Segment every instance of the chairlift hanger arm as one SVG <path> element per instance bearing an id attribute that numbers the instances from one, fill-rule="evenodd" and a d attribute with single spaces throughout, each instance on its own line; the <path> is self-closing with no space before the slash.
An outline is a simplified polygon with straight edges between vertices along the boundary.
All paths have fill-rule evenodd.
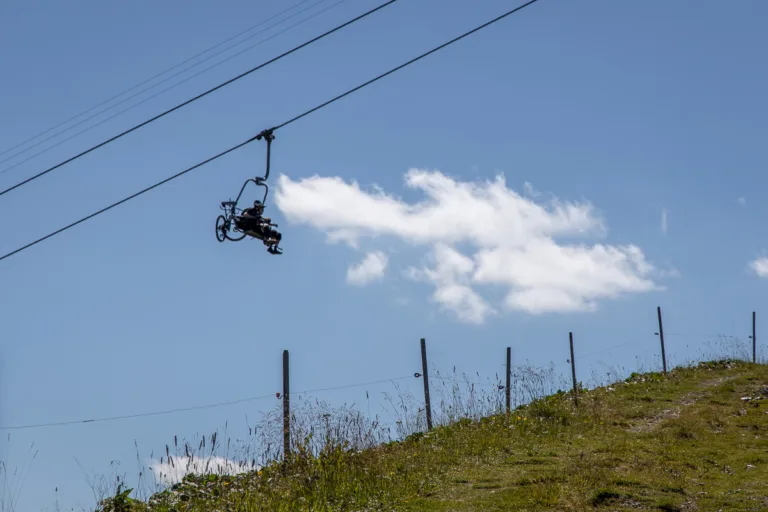
<path id="1" fill-rule="evenodd" d="M 271 155 L 271 142 L 275 139 L 274 132 L 274 128 L 270 128 L 264 130 L 255 137 L 256 140 L 266 139 L 267 144 L 266 167 L 265 177 L 261 178 L 257 178 L 258 181 L 260 185 L 262 181 L 266 181 L 268 179 L 270 171 Z"/>
<path id="2" fill-rule="evenodd" d="M 274 128 L 264 130 L 254 137 L 249 140 L 249 142 L 265 139 L 267 143 L 266 170 L 264 177 L 260 177 L 250 178 L 245 181 L 237 197 L 234 201 L 234 205 L 238 204 L 241 197 L 248 183 L 252 181 L 255 185 L 265 187 L 265 192 L 262 201 L 262 205 L 266 205 L 266 201 L 269 191 L 269 186 L 264 182 L 268 179 L 270 171 L 271 153 L 271 143 L 274 139 Z"/>

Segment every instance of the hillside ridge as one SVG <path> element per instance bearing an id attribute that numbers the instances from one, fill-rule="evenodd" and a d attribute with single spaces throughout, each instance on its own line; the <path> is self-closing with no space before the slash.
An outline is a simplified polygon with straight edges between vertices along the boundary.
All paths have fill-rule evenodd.
<path id="1" fill-rule="evenodd" d="M 576 407 L 571 393 L 561 391 L 504 413 L 474 421 L 467 419 L 365 450 L 350 450 L 348 444 L 328 441 L 317 454 L 301 447 L 284 466 L 277 462 L 238 476 L 187 476 L 184 481 L 142 502 L 128 498 L 130 489 L 103 503 L 102 511 L 326 510 L 479 511 L 514 510 L 522 511 L 643 510 L 669 511 L 768 510 L 768 366 L 725 359 L 672 370 L 666 375 L 655 372 L 631 375 L 627 379 L 592 390 L 580 389 Z"/>

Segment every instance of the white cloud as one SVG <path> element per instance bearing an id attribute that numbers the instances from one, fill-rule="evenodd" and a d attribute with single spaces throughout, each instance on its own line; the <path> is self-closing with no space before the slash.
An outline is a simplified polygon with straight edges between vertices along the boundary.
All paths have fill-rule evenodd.
<path id="1" fill-rule="evenodd" d="M 526 181 L 524 184 L 524 192 L 526 196 L 533 197 L 535 198 L 540 196 L 541 194 L 534 189 L 532 184 L 531 183 Z"/>
<path id="2" fill-rule="evenodd" d="M 288 221 L 309 224 L 322 231 L 333 241 L 342 240 L 354 247 L 367 237 L 391 236 L 412 245 L 429 247 L 428 267 L 408 267 L 407 276 L 434 284 L 433 300 L 465 322 L 480 323 L 497 311 L 478 290 L 480 285 L 501 286 L 508 292 L 503 304 L 509 309 L 535 313 L 595 310 L 598 300 L 661 289 L 651 279 L 659 275 L 637 246 L 576 243 L 578 239 L 606 236 L 606 227 L 589 202 L 570 202 L 553 199 L 541 204 L 508 188 L 502 175 L 485 182 L 460 182 L 437 171 L 410 169 L 405 176 L 405 186 L 423 192 L 425 198 L 418 202 L 408 203 L 377 188 L 370 192 L 362 190 L 356 182 L 348 183 L 340 178 L 315 176 L 295 181 L 283 175 L 279 179 L 275 202 Z M 528 196 L 534 187 L 525 184 Z"/>
<path id="3" fill-rule="evenodd" d="M 170 485 L 181 482 L 186 475 L 190 474 L 203 475 L 201 474 L 234 475 L 260 468 L 252 468 L 246 464 L 240 463 L 218 456 L 189 458 L 185 456 L 180 457 L 173 457 L 173 464 L 169 461 L 160 462 L 156 460 L 152 460 L 149 466 L 159 481 L 165 485 Z"/>
<path id="4" fill-rule="evenodd" d="M 743 197 L 739 197 L 738 199 L 737 197 L 737 201 L 741 206 L 745 206 L 746 204 L 746 199 Z"/>
<path id="5" fill-rule="evenodd" d="M 768 277 L 768 258 L 762 257 L 763 258 L 758 258 L 754 260 L 749 264 L 751 268 L 759 277 L 764 278 Z"/>
<path id="6" fill-rule="evenodd" d="M 347 282 L 351 284 L 360 286 L 382 278 L 385 272 L 388 262 L 387 257 L 383 252 L 369 252 L 364 259 L 359 264 L 349 267 L 347 271 Z"/>
<path id="7" fill-rule="evenodd" d="M 435 265 L 433 269 L 427 268 L 417 269 L 409 266 L 408 274 L 412 279 L 429 281 L 435 285 L 435 289 L 432 299 L 445 309 L 453 312 L 459 319 L 471 323 L 482 323 L 488 315 L 495 313 L 494 309 L 475 291 L 469 286 L 471 274 L 475 267 L 473 260 L 445 244 L 437 244 L 433 250 L 432 255 Z"/>
<path id="8" fill-rule="evenodd" d="M 663 234 L 667 234 L 668 228 L 668 213 L 665 207 L 662 209 L 661 222 L 661 230 Z"/>
<path id="9" fill-rule="evenodd" d="M 679 278 L 682 276 L 679 270 L 676 268 L 668 265 L 666 269 L 664 268 L 657 268 L 657 275 L 662 278 Z"/>

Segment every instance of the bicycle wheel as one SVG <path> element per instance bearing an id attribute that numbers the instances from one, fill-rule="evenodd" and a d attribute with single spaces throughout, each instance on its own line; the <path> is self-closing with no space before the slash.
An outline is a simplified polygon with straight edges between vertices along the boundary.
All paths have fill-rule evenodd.
<path id="1" fill-rule="evenodd" d="M 216 237 L 219 242 L 222 242 L 228 237 L 227 230 L 228 232 L 226 219 L 223 215 L 219 215 L 216 220 Z"/>
<path id="2" fill-rule="evenodd" d="M 238 241 L 243 240 L 246 236 L 246 234 L 244 233 L 238 238 L 231 236 L 228 231 L 225 235 L 228 240 L 233 241 Z"/>

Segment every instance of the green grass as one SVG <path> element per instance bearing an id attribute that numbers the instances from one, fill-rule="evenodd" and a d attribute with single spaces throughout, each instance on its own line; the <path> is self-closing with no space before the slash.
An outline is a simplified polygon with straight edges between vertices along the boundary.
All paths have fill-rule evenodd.
<path id="1" fill-rule="evenodd" d="M 644 510 L 667 511 L 768 510 L 768 367 L 733 361 L 720 361 L 671 371 L 666 377 L 657 373 L 633 375 L 625 381 L 580 393 L 576 408 L 569 393 L 557 393 L 506 414 L 459 422 L 362 451 L 348 450 L 341 442 L 326 441 L 319 452 L 299 450 L 288 464 L 270 464 L 260 471 L 233 476 L 188 477 L 182 484 L 153 496 L 150 504 L 126 500 L 124 505 L 109 504 L 104 510 L 291 511 L 295 510 L 332 511 L 392 510 L 411 511 L 599 511 Z"/>

